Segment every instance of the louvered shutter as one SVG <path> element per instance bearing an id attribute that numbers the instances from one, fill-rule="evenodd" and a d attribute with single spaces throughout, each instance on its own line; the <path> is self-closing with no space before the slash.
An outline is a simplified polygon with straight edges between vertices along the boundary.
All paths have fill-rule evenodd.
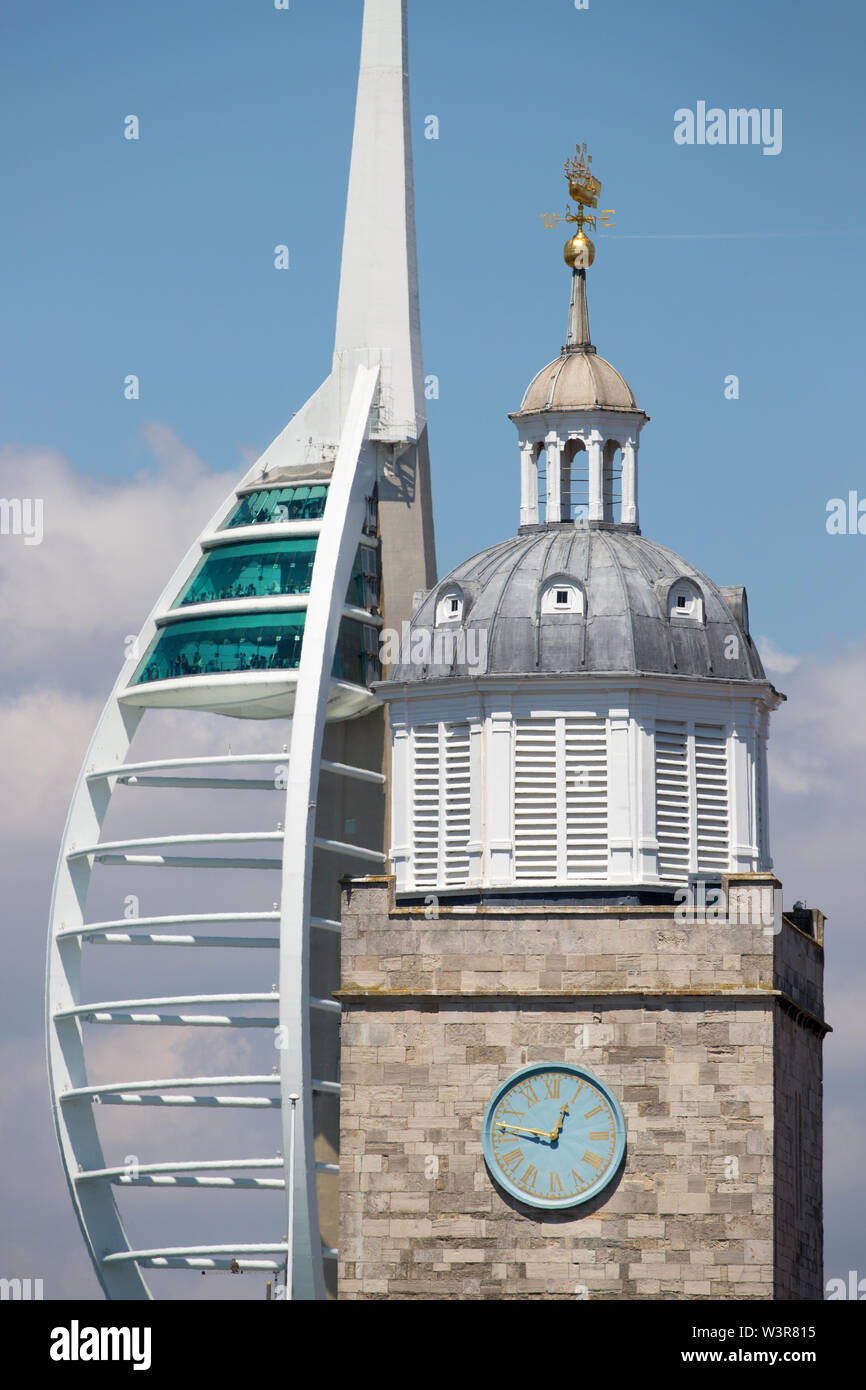
<path id="1" fill-rule="evenodd" d="M 557 769 L 556 720 L 550 719 L 516 719 L 514 727 L 514 876 L 516 882 L 551 882 L 556 881 L 558 862 L 557 811 Z"/>
<path id="2" fill-rule="evenodd" d="M 724 727 L 696 724 L 694 741 L 696 804 L 697 872 L 718 873 L 727 871 L 729 867 L 729 807 L 727 739 Z"/>
<path id="3" fill-rule="evenodd" d="M 470 838 L 471 792 L 470 737 L 468 723 L 416 726 L 413 733 L 413 801 L 414 883 L 417 888 L 467 884 L 469 875 L 468 845 Z"/>
<path id="4" fill-rule="evenodd" d="M 523 719 L 515 720 L 514 787 L 514 876 L 517 883 L 563 883 L 605 878 L 608 866 L 607 787 L 607 751 L 606 720 L 588 715 L 582 716 Z"/>
<path id="5" fill-rule="evenodd" d="M 470 837 L 471 790 L 470 745 L 469 724 L 443 725 L 444 752 L 442 786 L 442 799 L 444 807 L 444 830 L 441 865 L 441 880 L 448 885 L 460 885 L 468 883 L 469 877 L 468 845 Z"/>
<path id="6" fill-rule="evenodd" d="M 656 728 L 655 776 L 656 784 L 656 819 L 659 848 L 659 873 L 662 880 L 668 882 L 686 882 L 689 873 L 691 841 L 688 732 L 684 722 L 658 721 Z"/>
<path id="7" fill-rule="evenodd" d="M 435 886 L 438 879 L 440 813 L 440 742 L 438 725 L 415 727 L 413 734 L 413 802 L 414 882 L 417 887 Z"/>
<path id="8" fill-rule="evenodd" d="M 565 837 L 566 877 L 571 882 L 605 877 L 608 869 L 607 752 L 606 722 L 603 718 L 588 716 L 564 719 Z"/>

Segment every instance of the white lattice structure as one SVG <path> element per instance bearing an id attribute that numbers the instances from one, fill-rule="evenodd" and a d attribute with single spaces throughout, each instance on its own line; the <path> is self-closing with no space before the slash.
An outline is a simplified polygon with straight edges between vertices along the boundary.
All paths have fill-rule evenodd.
<path id="1" fill-rule="evenodd" d="M 149 1299 L 146 1269 L 289 1269 L 289 1296 L 320 1300 L 326 1293 L 325 1265 L 337 1253 L 321 1237 L 317 1184 L 338 1170 L 316 1158 L 317 1103 L 339 1095 L 339 1002 L 311 988 L 313 974 L 324 976 L 340 922 L 312 910 L 313 895 L 338 903 L 338 877 L 384 866 L 381 710 L 369 687 L 378 674 L 378 636 L 384 617 L 399 625 L 414 589 L 433 581 L 433 565 L 408 123 L 405 0 L 367 0 L 334 363 L 330 376 L 224 501 L 161 592 L 104 708 L 78 780 L 63 838 L 51 906 L 47 994 L 49 1066 L 59 1141 L 73 1202 L 100 1283 L 110 1299 Z M 270 1030 L 278 1044 L 279 1070 L 129 1078 L 89 1083 L 87 1033 L 92 1025 L 142 1028 L 145 1064 L 148 1029 Z M 106 1164 L 96 1114 L 103 1105 L 152 1107 L 154 1135 L 160 1114 L 236 1111 L 282 1113 L 282 1152 L 278 1155 L 174 1157 L 130 1165 Z M 178 1190 L 254 1192 L 284 1192 L 286 1200 L 271 1240 L 191 1241 L 132 1248 L 115 1199 L 122 1187 Z M 135 757 L 130 743 L 149 710 L 291 722 L 289 741 L 263 753 Z M 88 893 L 95 870 L 169 869 L 199 877 L 202 911 L 96 920 L 88 916 Z M 204 791 L 227 807 L 226 827 L 180 834 L 158 822 L 145 835 L 103 840 L 102 827 L 117 788 L 176 794 Z M 135 984 L 143 947 L 155 953 L 192 952 L 210 979 L 215 958 L 279 960 L 256 991 L 237 989 L 229 963 L 224 988 L 142 997 Z M 231 875 L 261 873 L 281 884 L 273 911 L 220 910 Z M 231 825 L 240 792 L 272 792 L 285 790 L 280 823 L 251 830 Z M 84 953 L 115 946 L 116 982 L 108 996 L 88 999 L 81 988 Z M 346 835 L 322 833 L 323 811 L 335 782 L 354 786 L 357 812 Z M 323 756 L 328 731 L 344 726 L 345 762 Z M 329 1061 L 330 1075 L 313 1070 L 314 1019 L 326 1038 L 317 1051 Z"/>

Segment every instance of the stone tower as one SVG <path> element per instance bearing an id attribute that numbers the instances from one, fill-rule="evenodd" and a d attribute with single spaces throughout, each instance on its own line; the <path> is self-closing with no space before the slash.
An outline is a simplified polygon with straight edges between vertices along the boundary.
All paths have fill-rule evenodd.
<path id="1" fill-rule="evenodd" d="M 622 375 L 596 353 L 589 332 L 585 277 L 595 251 L 582 230 L 595 183 L 580 153 L 569 172 L 579 231 L 565 249 L 573 274 L 567 340 L 559 356 L 534 378 L 513 418 L 520 437 L 521 505 L 519 533 L 469 559 L 421 597 L 380 694 L 388 705 L 391 742 L 391 877 L 348 880 L 343 895 L 340 1297 L 351 1299 L 812 1299 L 822 1297 L 822 1161 L 823 915 L 815 910 L 784 911 L 769 852 L 766 751 L 769 714 L 783 699 L 767 680 L 750 634 L 745 589 L 717 584 L 638 529 L 637 458 L 644 415 Z"/>

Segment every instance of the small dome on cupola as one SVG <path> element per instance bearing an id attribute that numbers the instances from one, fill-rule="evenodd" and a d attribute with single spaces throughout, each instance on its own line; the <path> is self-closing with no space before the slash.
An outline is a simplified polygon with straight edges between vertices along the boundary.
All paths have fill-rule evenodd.
<path id="1" fill-rule="evenodd" d="M 392 675 L 377 691 L 388 704 L 393 759 L 391 860 L 398 894 L 563 895 L 623 902 L 672 901 L 678 889 L 719 882 L 724 874 L 769 871 L 766 752 L 769 714 L 783 699 L 768 681 L 750 634 L 744 588 L 718 585 L 675 552 L 641 535 L 638 520 L 637 462 L 640 433 L 648 421 L 623 376 L 596 353 L 589 332 L 585 277 L 595 252 L 583 230 L 601 187 L 582 151 L 566 166 L 579 230 L 565 247 L 572 274 L 568 334 L 559 357 L 535 377 L 513 419 L 521 442 L 521 508 L 518 535 L 482 550 L 417 599 L 412 619 L 381 654 Z"/>
<path id="2" fill-rule="evenodd" d="M 639 411 L 634 396 L 624 377 L 607 361 L 599 355 L 590 340 L 586 291 L 586 271 L 575 268 L 572 279 L 572 294 L 567 341 L 559 356 L 538 373 L 528 387 L 516 419 L 527 413 L 580 408 Z"/>

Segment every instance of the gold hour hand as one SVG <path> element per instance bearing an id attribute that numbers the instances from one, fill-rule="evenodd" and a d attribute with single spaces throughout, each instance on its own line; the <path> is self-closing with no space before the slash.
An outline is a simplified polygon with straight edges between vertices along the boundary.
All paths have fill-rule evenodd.
<path id="1" fill-rule="evenodd" d="M 562 1129 L 565 1115 L 569 1112 L 567 1102 L 562 1108 L 556 1125 L 550 1137 L 554 1140 L 557 1140 Z"/>

